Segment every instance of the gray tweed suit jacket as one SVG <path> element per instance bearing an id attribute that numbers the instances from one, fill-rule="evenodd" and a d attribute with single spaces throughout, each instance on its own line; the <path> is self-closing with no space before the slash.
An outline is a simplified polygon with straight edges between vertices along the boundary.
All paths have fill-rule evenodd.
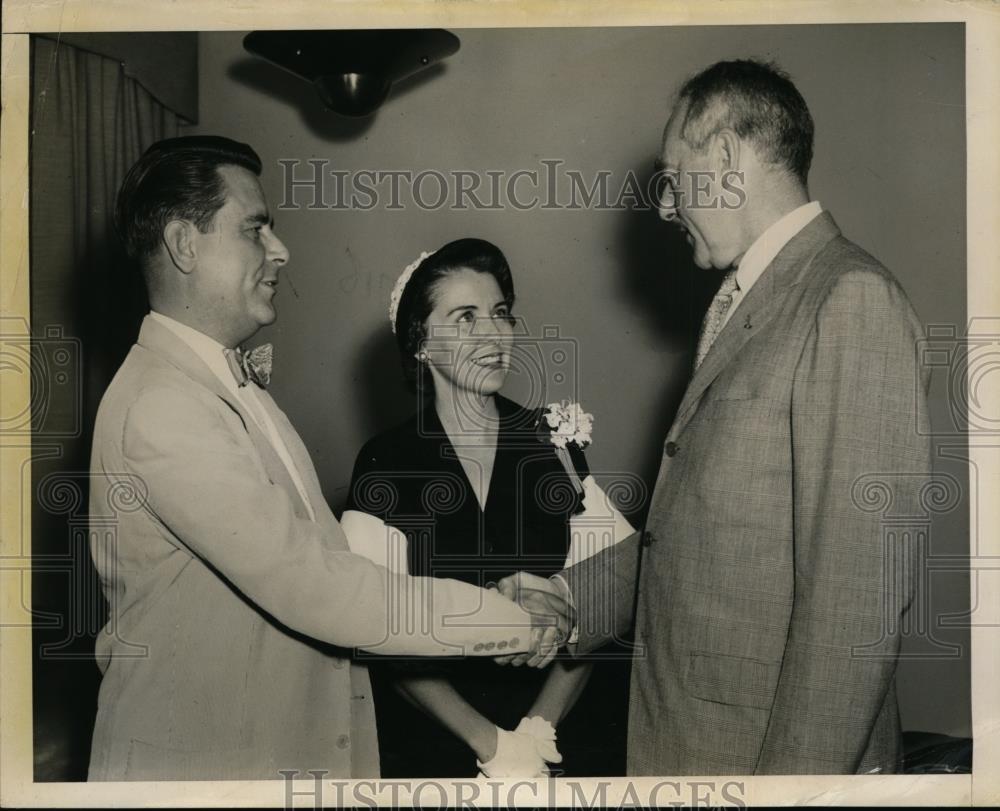
<path id="1" fill-rule="evenodd" d="M 894 683 L 901 621 L 917 586 L 913 536 L 893 534 L 871 493 L 891 493 L 893 514 L 908 514 L 930 473 L 925 370 L 918 368 L 916 346 L 922 329 L 902 289 L 885 267 L 842 236 L 829 214 L 823 212 L 789 242 L 746 295 L 692 379 L 668 435 L 644 533 L 564 572 L 580 612 L 580 653 L 592 650 L 627 629 L 634 615 L 636 645 L 630 695 L 628 770 L 633 775 L 852 773 L 896 770 L 899 756 L 899 724 Z"/>

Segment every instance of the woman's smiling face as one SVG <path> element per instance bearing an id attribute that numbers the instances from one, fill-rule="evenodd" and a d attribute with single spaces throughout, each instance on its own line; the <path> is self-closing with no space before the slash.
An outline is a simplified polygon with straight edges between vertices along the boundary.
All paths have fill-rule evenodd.
<path id="1" fill-rule="evenodd" d="M 489 273 L 460 267 L 436 282 L 431 290 L 434 306 L 424 324 L 426 337 L 422 345 L 438 398 L 451 389 L 481 396 L 493 395 L 502 387 L 508 373 L 513 336 L 510 309 L 495 278 Z"/>

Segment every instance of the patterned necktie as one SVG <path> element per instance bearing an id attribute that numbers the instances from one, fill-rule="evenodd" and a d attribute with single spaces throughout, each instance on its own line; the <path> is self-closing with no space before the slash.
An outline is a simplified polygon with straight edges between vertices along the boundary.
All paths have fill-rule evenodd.
<path id="1" fill-rule="evenodd" d="M 704 319 L 698 341 L 694 365 L 695 371 L 699 367 L 722 329 L 727 314 L 732 304 L 733 296 L 737 289 L 736 270 L 730 270 L 724 277 L 720 287 L 709 307 Z"/>
<path id="2" fill-rule="evenodd" d="M 225 354 L 230 369 L 240 387 L 246 386 L 248 382 L 252 381 L 261 388 L 265 388 L 269 384 L 272 367 L 273 353 L 273 344 L 267 343 L 259 346 L 248 352 L 244 352 L 238 348 L 234 350 L 226 349 Z"/>

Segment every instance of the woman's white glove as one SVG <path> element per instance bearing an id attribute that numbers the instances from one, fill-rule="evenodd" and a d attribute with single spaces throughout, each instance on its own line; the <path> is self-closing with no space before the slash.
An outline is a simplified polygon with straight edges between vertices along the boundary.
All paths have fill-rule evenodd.
<path id="1" fill-rule="evenodd" d="M 495 755 L 487 762 L 476 761 L 482 776 L 494 778 L 513 777 L 545 777 L 547 773 L 545 761 L 539 751 L 534 737 L 523 732 L 505 730 L 497 726 L 497 743 Z"/>
<path id="2" fill-rule="evenodd" d="M 539 756 L 548 763 L 560 763 L 563 759 L 556 746 L 556 731 L 552 724 L 541 716 L 524 717 L 516 728 L 515 733 L 525 734 L 532 738 Z"/>

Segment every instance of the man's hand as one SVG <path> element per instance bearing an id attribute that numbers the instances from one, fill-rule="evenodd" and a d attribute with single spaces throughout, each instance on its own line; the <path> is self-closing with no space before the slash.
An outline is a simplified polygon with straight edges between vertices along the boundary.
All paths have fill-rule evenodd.
<path id="1" fill-rule="evenodd" d="M 544 667 L 553 659 L 560 645 L 566 642 L 575 624 L 575 612 L 564 585 L 560 585 L 561 581 L 542 578 L 525 572 L 519 572 L 500 581 L 498 587 L 503 595 L 516 602 L 532 616 L 532 643 L 530 652 L 494 658 L 497 663 L 519 666 L 525 663 L 532 667 Z"/>

